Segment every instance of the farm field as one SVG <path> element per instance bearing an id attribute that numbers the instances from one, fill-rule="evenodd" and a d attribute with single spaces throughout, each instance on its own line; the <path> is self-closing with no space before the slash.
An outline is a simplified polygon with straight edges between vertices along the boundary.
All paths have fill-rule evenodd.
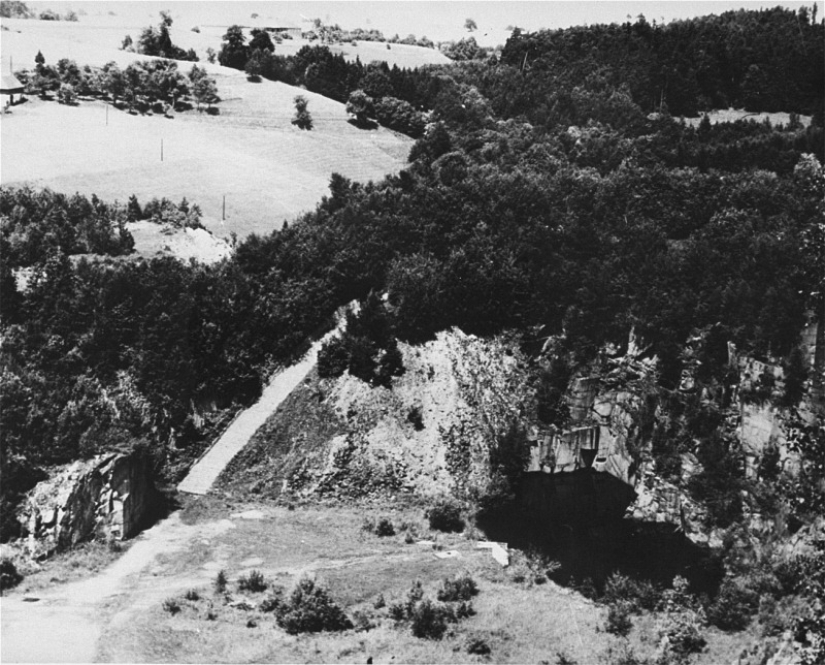
<path id="1" fill-rule="evenodd" d="M 165 197 L 178 201 L 183 197 L 203 208 L 204 225 L 218 236 L 227 237 L 234 231 L 240 238 L 281 227 L 282 223 L 311 208 L 325 195 L 333 171 L 360 182 L 379 178 L 404 166 L 412 140 L 387 130 L 362 131 L 349 124 L 342 104 L 275 82 L 248 83 L 242 75 L 219 77 L 219 93 L 229 101 L 222 105 L 222 116 L 200 115 L 194 111 L 169 119 L 158 116 L 133 116 L 109 107 L 108 114 L 103 103 L 85 102 L 74 108 L 34 99 L 17 107 L 0 121 L 2 136 L 2 184 L 21 184 L 26 182 L 68 193 L 97 194 L 101 199 L 125 201 L 133 193 L 143 202 L 153 197 Z M 307 97 L 316 127 L 306 133 L 291 125 L 294 96 L 300 92 Z M 226 199 L 226 221 L 222 221 L 223 195 Z"/>
<path id="2" fill-rule="evenodd" d="M 334 171 L 356 181 L 376 180 L 403 167 L 413 140 L 385 129 L 361 130 L 349 124 L 344 105 L 293 86 L 267 81 L 251 83 L 237 70 L 205 64 L 211 75 L 215 76 L 222 101 L 217 117 L 190 111 L 169 119 L 157 116 L 133 116 L 95 101 L 83 101 L 75 108 L 31 98 L 0 120 L 2 155 L 0 179 L 4 185 L 29 183 L 67 193 L 95 194 L 105 200 L 125 201 L 134 193 L 142 203 L 153 197 L 165 197 L 178 201 L 184 197 L 202 207 L 204 225 L 217 236 L 228 239 L 233 232 L 241 239 L 252 233 L 267 233 L 312 207 L 328 192 L 329 179 Z M 117 24 L 117 17 L 96 17 L 97 24 L 3 19 L 2 64 L 18 69 L 34 64 L 34 56 L 41 49 L 50 64 L 66 56 L 82 64 L 100 65 L 113 60 L 122 66 L 144 57 L 117 49 L 124 34 L 139 35 L 139 29 Z M 302 131 L 291 125 L 296 94 L 307 97 L 314 124 L 313 131 Z M 179 30 L 172 37 L 184 47 L 204 50 L 209 43 L 219 48 L 220 37 Z M 181 71 L 188 71 L 190 63 L 180 63 Z M 146 25 L 155 22 L 147 15 Z"/>

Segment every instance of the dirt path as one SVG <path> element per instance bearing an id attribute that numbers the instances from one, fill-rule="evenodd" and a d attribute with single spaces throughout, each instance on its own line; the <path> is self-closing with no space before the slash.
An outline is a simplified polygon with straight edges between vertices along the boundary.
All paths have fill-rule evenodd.
<path id="1" fill-rule="evenodd" d="M 0 662 L 91 662 L 99 652 L 98 643 L 101 633 L 101 610 L 104 605 L 125 594 L 136 592 L 129 605 L 150 603 L 173 592 L 167 585 L 153 585 L 146 572 L 158 557 L 188 548 L 194 539 L 210 538 L 234 527 L 229 519 L 194 525 L 183 525 L 177 512 L 142 533 L 126 553 L 111 566 L 95 577 L 56 588 L 34 597 L 7 597 L 0 600 L 2 641 L 0 645 Z M 209 452 L 199 461 L 180 485 L 179 490 L 197 494 L 205 494 L 224 467 L 243 447 L 267 418 L 307 375 L 315 365 L 321 345 L 339 330 L 346 318 L 341 315 L 338 327 L 314 344 L 302 360 L 273 377 L 259 401 L 240 415 Z M 124 610 L 110 619 L 114 623 L 125 620 L 131 612 Z M 176 579 L 176 584 L 184 585 L 197 579 L 185 576 Z"/>
<path id="2" fill-rule="evenodd" d="M 95 577 L 62 586 L 36 596 L 36 601 L 27 601 L 28 596 L 2 598 L 2 644 L 0 648 L 0 659 L 3 663 L 16 662 L 92 662 L 97 652 L 97 642 L 101 632 L 98 615 L 101 605 L 108 600 L 125 593 L 137 583 L 139 577 L 162 554 L 169 554 L 186 548 L 192 539 L 217 535 L 234 527 L 233 521 L 225 520 L 188 526 L 181 523 L 178 512 L 141 534 L 127 552 L 111 566 Z"/>

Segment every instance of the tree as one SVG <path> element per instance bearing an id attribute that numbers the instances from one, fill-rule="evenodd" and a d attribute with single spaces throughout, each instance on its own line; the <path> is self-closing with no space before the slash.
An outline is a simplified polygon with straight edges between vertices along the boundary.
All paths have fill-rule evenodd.
<path id="1" fill-rule="evenodd" d="M 249 58 L 249 50 L 245 43 L 245 39 L 241 26 L 234 25 L 229 27 L 223 37 L 223 43 L 220 51 L 218 55 L 218 60 L 221 65 L 241 70 L 243 70 Z"/>
<path id="2" fill-rule="evenodd" d="M 209 109 L 211 105 L 220 101 L 217 91 L 215 80 L 209 77 L 204 69 L 198 67 L 195 64 L 189 74 L 190 86 L 191 93 L 196 102 L 199 112 L 202 104 L 206 104 Z"/>
<path id="3" fill-rule="evenodd" d="M 308 100 L 300 94 L 294 98 L 296 113 L 292 121 L 293 124 L 304 130 L 311 130 L 313 126 L 313 122 L 310 114 L 307 108 L 308 106 Z"/>
<path id="4" fill-rule="evenodd" d="M 248 44 L 248 48 L 253 51 L 256 49 L 269 51 L 271 54 L 276 49 L 269 35 L 267 32 L 256 28 L 251 31 L 252 38 Z"/>
<path id="5" fill-rule="evenodd" d="M 346 113 L 354 116 L 357 124 L 363 126 L 367 124 L 370 117 L 374 116 L 374 104 L 373 99 L 366 94 L 363 90 L 355 90 L 350 95 L 346 107 Z"/>
<path id="6" fill-rule="evenodd" d="M 38 52 L 35 58 L 35 61 L 37 69 L 38 69 L 43 65 L 45 64 L 45 58 L 40 50 L 38 50 Z"/>
<path id="7" fill-rule="evenodd" d="M 58 100 L 60 104 L 71 105 L 77 105 L 77 95 L 74 88 L 71 84 L 62 83 L 58 91 Z"/>
<path id="8" fill-rule="evenodd" d="M 252 53 L 244 68 L 247 77 L 249 81 L 259 82 L 261 78 L 262 66 L 262 59 L 263 55 L 261 50 L 256 49 Z"/>
<path id="9" fill-rule="evenodd" d="M 465 29 L 470 32 L 477 30 L 477 25 L 473 18 L 467 18 L 464 25 Z"/>

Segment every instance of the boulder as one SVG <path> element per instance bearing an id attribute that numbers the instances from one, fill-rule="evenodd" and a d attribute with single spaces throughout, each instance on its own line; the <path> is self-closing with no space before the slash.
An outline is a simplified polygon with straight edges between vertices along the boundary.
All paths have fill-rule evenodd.
<path id="1" fill-rule="evenodd" d="M 19 510 L 17 517 L 27 538 L 26 547 L 31 557 L 43 558 L 94 536 L 121 540 L 135 535 L 157 504 L 158 495 L 151 478 L 150 468 L 145 457 L 139 454 L 109 453 L 59 467 L 48 480 L 39 483 L 28 493 Z"/>

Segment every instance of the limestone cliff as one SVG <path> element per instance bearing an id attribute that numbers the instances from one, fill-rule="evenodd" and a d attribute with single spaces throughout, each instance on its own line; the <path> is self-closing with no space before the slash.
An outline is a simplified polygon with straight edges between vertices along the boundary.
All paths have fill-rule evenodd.
<path id="1" fill-rule="evenodd" d="M 285 490 L 296 495 L 364 496 L 377 492 L 403 492 L 426 496 L 484 491 L 489 480 L 490 450 L 496 439 L 514 422 L 526 427 L 535 417 L 535 390 L 531 387 L 527 358 L 502 339 L 483 340 L 454 330 L 439 333 L 435 340 L 420 346 L 399 345 L 406 372 L 393 380 L 392 388 L 374 387 L 346 373 L 338 379 L 309 378 L 256 435 L 247 449 L 235 459 L 221 479 L 223 486 L 248 489 L 276 496 Z"/>
<path id="2" fill-rule="evenodd" d="M 157 497 L 146 458 L 137 454 L 109 453 L 84 461 L 78 461 L 55 470 L 48 479 L 40 483 L 29 492 L 17 515 L 27 537 L 26 548 L 31 556 L 40 558 L 69 547 L 94 536 L 117 539 L 129 538 L 139 530 L 146 518 L 156 506 Z"/>

